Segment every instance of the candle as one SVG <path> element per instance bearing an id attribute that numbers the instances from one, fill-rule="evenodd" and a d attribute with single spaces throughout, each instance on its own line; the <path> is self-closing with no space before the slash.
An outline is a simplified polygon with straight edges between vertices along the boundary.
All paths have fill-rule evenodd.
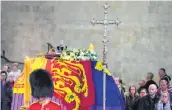
<path id="1" fill-rule="evenodd" d="M 29 81 L 29 77 L 31 70 L 31 60 L 28 58 L 26 58 L 24 62 L 24 106 L 27 107 L 29 106 L 30 98 L 31 94 Z"/>
<path id="2" fill-rule="evenodd" d="M 94 45 L 92 44 L 89 45 L 89 50 L 92 51 L 94 50 Z"/>

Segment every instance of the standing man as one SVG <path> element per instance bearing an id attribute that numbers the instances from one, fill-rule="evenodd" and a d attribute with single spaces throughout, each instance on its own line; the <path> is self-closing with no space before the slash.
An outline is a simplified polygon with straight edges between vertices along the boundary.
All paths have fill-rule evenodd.
<path id="1" fill-rule="evenodd" d="M 9 84 L 7 82 L 6 84 L 7 73 L 5 71 L 1 71 L 1 110 L 11 110 L 12 95 L 12 90 Z"/>
<path id="2" fill-rule="evenodd" d="M 50 100 L 50 99 L 53 95 L 54 91 L 54 87 L 51 75 L 50 74 L 50 73 L 45 70 L 41 69 L 36 69 L 38 70 L 33 71 L 30 76 L 31 93 L 33 97 L 38 99 L 38 101 L 30 105 L 30 106 L 28 110 L 62 110 L 60 105 Z"/>
<path id="3" fill-rule="evenodd" d="M 141 98 L 139 102 L 139 105 L 138 108 L 139 106 L 138 110 L 155 110 L 157 104 L 159 100 L 159 96 L 157 94 L 156 96 L 157 90 L 157 86 L 155 84 L 151 84 L 149 87 L 149 91 L 148 95 L 144 96 L 146 97 Z"/>
<path id="4" fill-rule="evenodd" d="M 119 77 L 114 76 L 114 80 L 117 86 L 120 84 L 119 79 Z"/>
<path id="5" fill-rule="evenodd" d="M 155 84 L 157 87 L 158 89 L 158 86 L 154 80 L 153 81 L 154 75 L 152 72 L 148 72 L 147 75 L 146 79 L 147 81 L 145 85 L 146 90 L 148 91 L 148 89 L 151 84 Z"/>
<path id="6" fill-rule="evenodd" d="M 166 70 L 164 68 L 160 68 L 158 73 L 160 78 L 159 82 L 162 80 L 160 79 L 165 79 L 169 81 L 170 82 L 171 81 L 171 77 L 166 74 Z"/>

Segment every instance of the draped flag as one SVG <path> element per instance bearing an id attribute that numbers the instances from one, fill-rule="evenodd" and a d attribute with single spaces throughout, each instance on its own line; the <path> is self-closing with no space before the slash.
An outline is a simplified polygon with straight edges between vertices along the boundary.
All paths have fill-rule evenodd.
<path id="1" fill-rule="evenodd" d="M 87 77 L 88 92 L 88 96 L 86 97 L 85 98 L 83 94 L 81 94 L 81 99 L 82 103 L 81 101 L 81 106 L 79 110 L 89 110 L 90 107 L 95 104 L 95 89 L 93 80 L 92 75 L 93 74 L 92 71 L 91 65 L 91 61 L 80 61 L 80 64 L 82 64 L 85 70 L 85 73 Z"/>
<path id="2" fill-rule="evenodd" d="M 101 62 L 93 61 L 64 61 L 52 59 L 40 58 L 31 58 L 30 61 L 30 67 L 29 66 L 26 68 L 30 68 L 31 68 L 30 72 L 38 68 L 47 69 L 45 70 L 49 71 L 52 77 L 54 85 L 54 97 L 61 100 L 63 104 L 66 108 L 68 110 L 102 110 L 103 102 L 103 66 Z M 121 95 L 118 88 L 108 70 L 106 68 L 106 110 L 124 110 L 124 103 Z M 25 82 L 29 83 L 25 77 L 26 75 L 25 71 L 22 72 L 22 73 L 17 80 L 14 86 L 14 91 L 12 91 L 16 94 L 25 94 L 25 98 L 26 102 L 30 100 L 29 96 L 30 92 L 25 90 L 27 86 L 28 89 L 29 85 L 25 86 L 26 84 Z M 26 69 L 25 66 L 24 70 Z"/>
<path id="3" fill-rule="evenodd" d="M 89 107 L 94 104 L 94 88 L 92 78 L 91 64 L 90 61 L 77 62 L 75 61 L 68 61 L 52 60 L 48 60 L 46 68 L 46 70 L 50 71 L 52 78 L 54 82 L 54 96 L 60 99 L 63 103 L 66 106 L 67 110 L 88 110 Z"/>
<path id="4" fill-rule="evenodd" d="M 114 80 L 111 75 L 106 74 L 106 110 L 124 110 L 125 106 L 124 107 L 124 102 L 117 86 L 114 81 Z M 93 73 L 92 75 L 95 88 L 95 105 L 91 107 L 92 109 L 93 110 L 102 110 L 103 106 L 103 72 L 101 68 L 103 66 L 99 63 L 101 62 L 93 61 L 92 62 L 92 73 Z"/>
<path id="5" fill-rule="evenodd" d="M 13 93 L 17 93 L 21 94 L 27 92 L 29 94 L 30 94 L 30 90 L 29 92 L 27 91 L 25 91 L 25 87 L 26 81 L 27 80 L 27 83 L 29 83 L 29 80 L 27 79 L 24 79 L 26 78 L 25 76 L 29 77 L 29 75 L 31 72 L 32 71 L 39 68 L 45 69 L 45 67 L 47 63 L 47 59 L 46 59 L 43 57 L 34 57 L 36 58 L 31 58 L 27 59 L 29 62 L 29 66 L 27 61 L 26 63 L 25 61 L 24 65 L 24 69 L 23 71 L 17 79 L 14 85 L 13 92 Z M 28 87 L 30 87 L 29 85 Z"/>
<path id="6" fill-rule="evenodd" d="M 30 91 L 26 91 L 26 89 L 29 90 L 29 86 L 30 87 L 28 79 L 30 72 L 26 72 L 25 70 L 29 68 L 31 69 L 30 71 L 40 68 L 47 69 L 45 70 L 49 71 L 52 77 L 54 85 L 54 97 L 61 100 L 66 107 L 67 110 L 88 110 L 90 106 L 94 105 L 95 99 L 94 101 L 95 96 L 93 80 L 92 81 L 92 76 L 91 61 L 64 61 L 52 59 L 48 59 L 40 57 L 32 58 L 29 59 L 30 63 L 28 67 L 26 69 L 26 62 L 24 65 L 24 70 L 17 80 L 14 87 L 14 94 L 24 94 L 25 98 L 23 99 L 30 102 L 30 98 L 31 94 Z M 25 77 L 26 75 L 27 73 L 27 78 Z"/>

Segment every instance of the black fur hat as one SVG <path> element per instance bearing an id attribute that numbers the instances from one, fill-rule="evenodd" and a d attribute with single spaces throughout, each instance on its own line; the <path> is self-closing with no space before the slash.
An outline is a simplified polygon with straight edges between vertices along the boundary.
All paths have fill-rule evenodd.
<path id="1" fill-rule="evenodd" d="M 32 96 L 39 99 L 40 98 L 48 97 L 52 97 L 53 95 L 54 90 L 54 86 L 53 83 L 52 78 L 49 72 L 45 70 L 41 69 L 36 69 L 38 70 L 33 71 L 30 76 L 30 77 L 29 81 L 30 79 L 31 90 Z"/>

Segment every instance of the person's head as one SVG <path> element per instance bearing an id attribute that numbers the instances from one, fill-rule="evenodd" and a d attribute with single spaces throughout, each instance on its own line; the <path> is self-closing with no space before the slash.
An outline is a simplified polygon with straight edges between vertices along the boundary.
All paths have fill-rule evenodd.
<path id="1" fill-rule="evenodd" d="M 8 72 L 9 70 L 9 65 L 5 64 L 2 69 L 4 71 Z"/>
<path id="2" fill-rule="evenodd" d="M 119 77 L 114 77 L 115 82 L 118 86 L 120 84 L 119 81 Z"/>
<path id="3" fill-rule="evenodd" d="M 7 77 L 7 72 L 5 71 L 1 71 L 1 81 L 6 81 Z"/>
<path id="4" fill-rule="evenodd" d="M 140 97 L 143 97 L 147 95 L 147 90 L 144 88 L 143 87 L 140 91 L 140 95 L 139 93 Z"/>
<path id="5" fill-rule="evenodd" d="M 123 84 L 123 83 L 122 79 L 119 79 L 119 84 Z"/>
<path id="6" fill-rule="evenodd" d="M 157 92 L 157 86 L 155 84 L 151 84 L 149 87 L 149 95 L 151 95 L 151 96 L 156 94 Z"/>
<path id="7" fill-rule="evenodd" d="M 168 84 L 166 80 L 162 79 L 160 82 L 160 87 L 162 91 L 166 91 L 168 88 Z"/>
<path id="8" fill-rule="evenodd" d="M 148 72 L 147 75 L 146 79 L 148 80 L 152 80 L 154 76 L 155 75 L 151 72 Z"/>
<path id="9" fill-rule="evenodd" d="M 145 80 L 141 80 L 139 83 L 139 85 L 140 87 L 145 85 Z"/>
<path id="10" fill-rule="evenodd" d="M 136 95 L 136 86 L 133 85 L 129 87 L 129 94 L 132 95 Z"/>
<path id="11" fill-rule="evenodd" d="M 34 70 L 30 75 L 29 81 L 30 83 L 31 89 L 31 93 L 33 97 L 39 99 L 43 99 L 47 97 L 52 97 L 53 95 L 54 90 L 54 86 L 53 82 L 52 77 L 48 71 L 41 69 L 36 69 L 38 70 Z"/>
<path id="12" fill-rule="evenodd" d="M 166 70 L 164 68 L 160 68 L 162 69 L 159 69 L 159 77 L 161 78 L 166 74 Z"/>
<path id="13" fill-rule="evenodd" d="M 14 73 L 13 75 L 12 73 L 8 75 L 8 79 L 10 82 L 14 82 Z"/>
<path id="14" fill-rule="evenodd" d="M 12 71 L 17 71 L 18 69 L 18 63 L 13 63 L 12 66 Z"/>
<path id="15" fill-rule="evenodd" d="M 161 95 L 161 99 L 162 103 L 167 103 L 169 100 L 169 93 L 166 91 L 164 91 Z"/>

